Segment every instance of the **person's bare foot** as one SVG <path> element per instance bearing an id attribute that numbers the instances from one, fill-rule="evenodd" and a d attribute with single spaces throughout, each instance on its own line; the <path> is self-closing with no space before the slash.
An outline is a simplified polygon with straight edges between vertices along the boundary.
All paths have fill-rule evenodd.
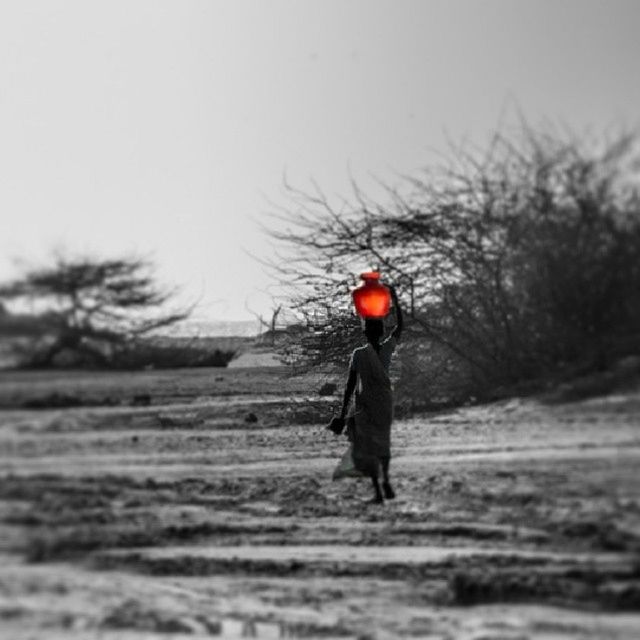
<path id="1" fill-rule="evenodd" d="M 387 499 L 393 499 L 397 496 L 396 495 L 389 482 L 384 482 L 383 485 L 384 497 Z"/>

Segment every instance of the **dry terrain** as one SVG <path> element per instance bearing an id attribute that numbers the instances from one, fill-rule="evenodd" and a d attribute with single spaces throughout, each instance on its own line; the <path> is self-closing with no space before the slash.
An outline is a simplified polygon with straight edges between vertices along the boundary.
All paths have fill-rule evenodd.
<path id="1" fill-rule="evenodd" d="M 212 369 L 134 373 L 0 374 L 0 637 L 9 639 L 278 638 L 414 638 L 483 640 L 640 639 L 640 391 L 636 388 L 569 403 L 532 398 L 468 407 L 395 422 L 392 467 L 398 497 L 381 507 L 367 504 L 371 489 L 365 480 L 331 481 L 331 472 L 347 443 L 323 429 L 339 396 L 319 397 L 320 378 L 287 376 L 282 370 Z"/>

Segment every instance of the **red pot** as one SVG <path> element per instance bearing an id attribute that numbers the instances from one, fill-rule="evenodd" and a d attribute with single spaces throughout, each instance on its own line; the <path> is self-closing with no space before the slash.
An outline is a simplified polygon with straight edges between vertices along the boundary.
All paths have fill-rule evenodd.
<path id="1" fill-rule="evenodd" d="M 363 318 L 384 318 L 389 312 L 391 304 L 391 295 L 389 289 L 379 282 L 380 274 L 377 272 L 367 272 L 360 275 L 364 281 L 362 285 L 353 291 L 353 300 L 358 314 Z"/>

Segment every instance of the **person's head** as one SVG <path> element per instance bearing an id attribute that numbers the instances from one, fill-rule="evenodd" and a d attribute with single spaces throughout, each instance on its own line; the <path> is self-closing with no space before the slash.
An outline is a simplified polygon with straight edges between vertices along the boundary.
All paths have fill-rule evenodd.
<path id="1" fill-rule="evenodd" d="M 376 318 L 366 318 L 364 321 L 364 326 L 363 331 L 368 340 L 374 344 L 378 343 L 384 334 L 384 324 L 382 319 Z"/>

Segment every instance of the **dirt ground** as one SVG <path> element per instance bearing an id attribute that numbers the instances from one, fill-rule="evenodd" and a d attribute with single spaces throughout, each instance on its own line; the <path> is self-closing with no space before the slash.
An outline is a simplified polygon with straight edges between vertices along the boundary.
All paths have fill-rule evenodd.
<path id="1" fill-rule="evenodd" d="M 392 471 L 397 498 L 378 507 L 367 503 L 372 489 L 362 478 L 331 482 L 331 474 L 347 443 L 324 429 L 339 396 L 318 397 L 319 379 L 287 377 L 281 370 L 209 370 L 134 374 L 0 374 L 0 637 L 9 639 L 142 638 L 411 638 L 487 640 L 640 638 L 640 389 L 568 403 L 520 399 L 426 415 L 394 423 Z"/>

